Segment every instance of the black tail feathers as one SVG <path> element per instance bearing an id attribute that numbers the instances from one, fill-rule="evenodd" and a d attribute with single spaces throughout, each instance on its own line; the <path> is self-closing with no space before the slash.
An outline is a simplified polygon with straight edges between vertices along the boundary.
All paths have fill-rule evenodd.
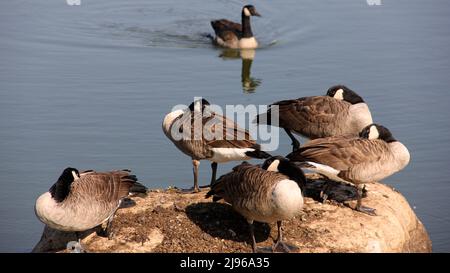
<path id="1" fill-rule="evenodd" d="M 260 114 L 256 116 L 256 117 L 253 121 L 253 123 L 260 124 L 272 125 L 271 124 L 271 114 L 270 107 L 266 113 L 264 113 Z"/>
<path id="2" fill-rule="evenodd" d="M 135 182 L 130 188 L 129 192 L 133 194 L 141 193 L 145 193 L 147 192 L 147 188 L 143 185 L 137 182 Z"/>
<path id="3" fill-rule="evenodd" d="M 260 159 L 266 159 L 271 157 L 273 156 L 268 153 L 260 150 L 256 150 L 252 151 L 247 151 L 245 154 L 250 157 Z"/>
<path id="4" fill-rule="evenodd" d="M 201 33 L 201 36 L 205 38 L 210 39 L 212 41 L 214 41 L 214 36 L 209 33 Z"/>

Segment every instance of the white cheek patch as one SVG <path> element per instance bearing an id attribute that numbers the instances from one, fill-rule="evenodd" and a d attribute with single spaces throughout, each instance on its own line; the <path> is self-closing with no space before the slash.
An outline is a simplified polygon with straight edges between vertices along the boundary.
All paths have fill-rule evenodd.
<path id="1" fill-rule="evenodd" d="M 370 129 L 368 139 L 372 140 L 374 139 L 378 139 L 379 137 L 379 133 L 377 128 L 375 127 L 377 126 L 371 126 Z"/>
<path id="2" fill-rule="evenodd" d="M 79 177 L 74 170 L 73 172 L 72 170 L 72 175 L 74 179 L 74 181 L 78 179 Z"/>
<path id="3" fill-rule="evenodd" d="M 202 108 L 201 109 L 202 104 L 200 100 L 196 100 L 198 101 L 195 101 L 194 106 L 194 111 L 196 112 L 200 112 Z"/>
<path id="4" fill-rule="evenodd" d="M 280 161 L 278 160 L 276 160 L 272 162 L 269 166 L 267 170 L 268 171 L 278 172 L 279 171 L 278 168 Z"/>
<path id="5" fill-rule="evenodd" d="M 343 89 L 338 89 L 340 90 L 337 90 L 334 96 L 334 98 L 340 100 L 344 100 L 343 93 Z"/>
<path id="6" fill-rule="evenodd" d="M 250 15 L 251 17 L 251 14 L 249 10 L 247 9 L 249 8 L 244 8 L 244 14 L 249 17 Z"/>

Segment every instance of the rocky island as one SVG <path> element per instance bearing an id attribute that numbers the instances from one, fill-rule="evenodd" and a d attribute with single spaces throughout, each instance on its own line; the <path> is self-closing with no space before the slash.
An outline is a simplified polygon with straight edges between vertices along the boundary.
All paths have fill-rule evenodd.
<path id="1" fill-rule="evenodd" d="M 299 217 L 283 222 L 284 236 L 287 241 L 298 246 L 301 253 L 334 252 L 431 252 L 431 242 L 425 228 L 403 196 L 396 190 L 386 185 L 379 183 L 368 184 L 364 204 L 376 209 L 377 216 L 367 215 L 349 208 L 357 201 L 354 200 L 356 189 L 349 185 L 334 183 L 331 188 L 328 201 L 323 204 L 318 196 L 325 182 L 316 175 L 308 175 L 309 182 L 305 195 L 305 206 Z M 252 252 L 247 222 L 226 203 L 213 203 L 211 199 L 205 199 L 205 191 L 193 194 L 186 194 L 174 188 L 149 190 L 146 196 L 133 198 L 133 205 L 118 210 L 113 223 L 113 235 L 111 239 L 98 236 L 94 230 L 84 231 L 82 243 L 87 252 L 167 252 Z M 75 240 L 75 234 L 58 231 L 45 227 L 41 239 L 34 248 L 32 252 L 67 252 L 66 248 L 67 242 Z M 259 246 L 271 246 L 277 234 L 276 223 L 268 224 L 256 223 L 255 234 Z"/>

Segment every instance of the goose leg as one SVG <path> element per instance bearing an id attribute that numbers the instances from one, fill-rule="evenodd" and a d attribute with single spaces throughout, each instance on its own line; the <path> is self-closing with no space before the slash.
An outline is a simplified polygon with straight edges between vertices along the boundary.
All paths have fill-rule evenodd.
<path id="1" fill-rule="evenodd" d="M 248 221 L 249 225 L 249 228 L 252 241 L 252 249 L 254 253 L 266 253 L 273 252 L 271 248 L 261 248 L 257 247 L 256 240 L 254 234 L 254 228 L 253 221 Z"/>
<path id="2" fill-rule="evenodd" d="M 322 203 L 325 203 L 327 200 L 329 196 L 328 194 L 331 187 L 330 182 L 328 181 L 326 181 L 325 184 L 320 193 L 320 197 L 322 198 Z"/>
<path id="3" fill-rule="evenodd" d="M 193 159 L 192 162 L 193 166 L 194 180 L 194 187 L 193 192 L 199 192 L 198 181 L 198 170 L 200 163 L 200 161 Z"/>
<path id="4" fill-rule="evenodd" d="M 218 164 L 219 163 L 213 162 L 211 164 L 212 171 L 212 175 L 210 185 L 212 185 L 216 180 L 216 176 Z"/>
<path id="5" fill-rule="evenodd" d="M 357 186 L 357 202 L 355 210 L 360 212 L 365 213 L 372 216 L 376 216 L 375 209 L 368 207 L 363 206 L 361 198 L 362 199 L 365 188 L 365 185 L 363 189 L 358 184 Z"/>
<path id="6" fill-rule="evenodd" d="M 296 139 L 290 130 L 285 128 L 286 129 L 284 129 L 287 134 L 292 141 L 293 151 L 294 152 L 298 150 L 300 146 L 300 142 Z"/>
<path id="7" fill-rule="evenodd" d="M 278 238 L 277 238 L 275 243 L 273 247 L 273 251 L 276 251 L 288 253 L 294 251 L 298 250 L 298 247 L 295 246 L 291 244 L 289 244 L 283 241 L 282 230 L 281 225 L 282 227 L 282 221 L 277 221 L 278 234 Z"/>
<path id="8" fill-rule="evenodd" d="M 113 236 L 113 232 L 111 231 L 112 227 L 112 223 L 114 216 L 114 214 L 108 219 L 106 228 L 105 229 L 105 235 L 107 236 L 108 240 L 111 240 Z"/>
<path id="9" fill-rule="evenodd" d="M 257 247 L 255 238 L 254 233 L 254 228 L 253 223 L 249 223 L 250 234 L 252 239 L 252 249 L 255 254 L 257 251 Z"/>
<path id="10" fill-rule="evenodd" d="M 107 220 L 106 226 L 104 229 L 101 224 L 99 227 L 99 230 L 97 230 L 97 235 L 99 236 L 106 237 L 110 240 L 111 240 L 113 236 L 113 232 L 111 231 L 112 227 L 112 223 L 115 213 L 115 211 L 112 216 Z"/>

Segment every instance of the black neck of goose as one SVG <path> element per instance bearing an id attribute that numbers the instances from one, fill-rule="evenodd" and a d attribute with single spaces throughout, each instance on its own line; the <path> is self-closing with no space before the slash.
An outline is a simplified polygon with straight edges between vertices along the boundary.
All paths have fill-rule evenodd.
<path id="1" fill-rule="evenodd" d="M 242 37 L 245 38 L 249 38 L 253 37 L 253 34 L 251 28 L 250 21 L 250 17 L 245 15 L 244 10 L 242 13 L 242 33 L 243 33 Z"/>
<path id="2" fill-rule="evenodd" d="M 64 179 L 60 178 L 50 189 L 49 191 L 52 197 L 56 202 L 60 202 L 64 201 L 69 194 L 70 190 L 71 182 Z"/>
<path id="3" fill-rule="evenodd" d="M 306 179 L 304 175 L 300 177 L 296 176 L 298 177 L 289 177 L 292 179 L 299 185 L 299 189 L 300 188 L 302 193 L 304 194 L 305 187 L 305 183 Z"/>
<path id="4" fill-rule="evenodd" d="M 296 166 L 291 163 L 287 164 L 284 164 L 278 167 L 279 168 L 279 172 L 289 177 L 289 179 L 294 180 L 299 186 L 302 192 L 303 192 L 305 188 L 306 178 L 303 172 L 300 168 Z"/>

